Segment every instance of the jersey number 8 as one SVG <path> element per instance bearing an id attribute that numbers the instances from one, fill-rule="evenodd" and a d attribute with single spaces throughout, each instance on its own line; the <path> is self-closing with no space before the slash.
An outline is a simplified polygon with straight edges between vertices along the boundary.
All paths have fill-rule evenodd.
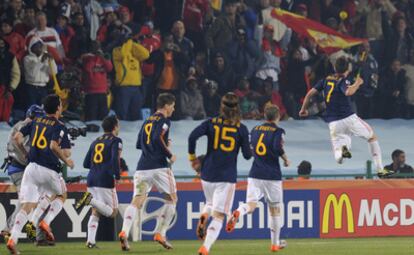
<path id="1" fill-rule="evenodd" d="M 93 162 L 96 164 L 102 163 L 104 159 L 103 156 L 103 152 L 105 145 L 104 143 L 99 143 L 95 145 L 95 149 L 94 149 L 95 151 L 93 159 Z"/>
<path id="2" fill-rule="evenodd" d="M 36 128 L 34 137 L 32 141 L 32 147 L 36 146 L 37 148 L 41 149 L 45 149 L 47 146 L 47 141 L 44 135 L 46 130 L 46 127 L 43 127 L 42 132 L 41 130 L 39 137 L 38 134 L 39 126 L 36 125 Z"/>
<path id="3" fill-rule="evenodd" d="M 229 127 L 223 127 L 221 130 L 220 127 L 215 125 L 213 127 L 215 131 L 214 142 L 214 148 L 216 151 L 219 147 L 219 142 L 220 144 L 220 149 L 226 152 L 230 152 L 234 150 L 235 148 L 235 138 L 231 136 L 228 135 L 228 133 L 236 133 L 238 129 Z M 222 142 L 225 141 L 229 142 L 229 145 L 227 146 Z"/>

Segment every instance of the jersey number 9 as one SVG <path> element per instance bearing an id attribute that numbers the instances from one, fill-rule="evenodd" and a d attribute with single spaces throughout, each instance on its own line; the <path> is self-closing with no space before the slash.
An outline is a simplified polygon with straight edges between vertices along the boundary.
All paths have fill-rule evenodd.
<path id="1" fill-rule="evenodd" d="M 214 142 L 214 149 L 217 150 L 220 146 L 220 149 L 226 152 L 230 152 L 234 150 L 235 148 L 235 144 L 236 142 L 234 137 L 230 136 L 229 137 L 229 133 L 237 133 L 237 129 L 235 128 L 227 127 L 223 127 L 221 130 L 220 127 L 215 125 L 216 126 L 213 126 L 215 131 Z M 229 143 L 227 147 L 226 144 L 223 143 L 223 141 L 227 141 Z"/>
<path id="2" fill-rule="evenodd" d="M 265 134 L 263 132 L 260 136 L 256 146 L 255 151 L 257 155 L 262 156 L 266 155 L 267 150 L 266 146 L 263 142 L 263 139 Z"/>
<path id="3" fill-rule="evenodd" d="M 153 126 L 153 123 L 149 123 L 145 125 L 144 130 L 147 137 L 146 142 L 146 144 L 150 144 L 150 137 Z"/>
<path id="4" fill-rule="evenodd" d="M 103 152 L 105 145 L 104 143 L 99 143 L 95 145 L 94 152 L 93 162 L 96 164 L 102 163 L 104 159 L 103 156 Z"/>
<path id="5" fill-rule="evenodd" d="M 47 146 L 47 141 L 44 135 L 46 130 L 46 126 L 45 128 L 44 126 L 40 133 L 40 135 L 38 135 L 39 128 L 40 127 L 36 125 L 36 128 L 34 137 L 32 141 L 32 147 L 36 146 L 37 148 L 41 149 L 45 149 Z"/>

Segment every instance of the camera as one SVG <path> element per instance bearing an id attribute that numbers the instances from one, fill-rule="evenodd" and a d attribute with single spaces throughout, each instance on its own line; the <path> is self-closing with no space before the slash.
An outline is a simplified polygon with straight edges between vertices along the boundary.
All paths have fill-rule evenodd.
<path id="1" fill-rule="evenodd" d="M 87 132 L 87 128 L 85 127 L 71 127 L 69 128 L 68 129 L 68 133 L 69 135 L 71 140 L 75 140 L 80 136 L 86 137 Z"/>

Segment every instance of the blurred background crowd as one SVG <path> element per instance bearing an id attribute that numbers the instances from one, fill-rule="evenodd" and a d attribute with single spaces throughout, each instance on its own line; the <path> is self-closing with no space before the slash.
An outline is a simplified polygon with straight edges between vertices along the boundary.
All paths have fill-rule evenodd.
<path id="1" fill-rule="evenodd" d="M 169 91 L 177 97 L 176 111 L 172 119 L 201 119 L 218 114 L 220 97 L 230 90 L 240 97 L 243 119 L 261 119 L 264 106 L 268 101 L 279 106 L 283 119 L 296 118 L 304 96 L 315 82 L 333 72 L 333 64 L 338 57 L 346 56 L 353 60 L 353 65 L 364 80 L 364 84 L 352 100 L 356 111 L 363 118 L 414 118 L 414 56 L 413 39 L 414 0 L 408 0 L 289 0 L 71 0 L 0 0 L 0 120 L 12 123 L 24 118 L 25 111 L 31 104 L 40 104 L 43 97 L 53 91 L 64 99 L 66 109 L 76 118 L 87 121 L 101 120 L 112 110 L 123 120 L 137 120 L 148 116 L 154 109 L 154 100 L 159 93 Z M 349 36 L 370 39 L 365 43 L 348 49 L 326 54 L 310 39 L 297 34 L 284 24 L 271 16 L 272 8 L 280 8 L 309 18 Z M 315 99 L 309 111 L 317 117 L 325 108 L 323 100 Z"/>

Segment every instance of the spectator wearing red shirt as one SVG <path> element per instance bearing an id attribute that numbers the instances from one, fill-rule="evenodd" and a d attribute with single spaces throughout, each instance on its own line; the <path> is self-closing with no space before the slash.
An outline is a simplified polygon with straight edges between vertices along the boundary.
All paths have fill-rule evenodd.
<path id="1" fill-rule="evenodd" d="M 69 22 L 69 16 L 64 15 L 66 14 L 62 14 L 58 16 L 56 24 L 55 29 L 59 35 L 60 39 L 62 43 L 65 54 L 67 57 L 69 54 L 69 45 L 71 40 L 75 34 L 75 32 L 72 27 L 68 24 Z"/>
<path id="2" fill-rule="evenodd" d="M 265 106 L 269 103 L 273 104 L 278 106 L 280 113 L 280 119 L 283 120 L 288 118 L 287 112 L 285 106 L 284 106 L 282 98 L 278 90 L 274 90 L 273 87 L 273 80 L 270 76 L 264 80 L 263 85 L 262 94 L 263 92 L 263 97 L 259 99 L 260 103 L 260 111 L 263 112 Z"/>
<path id="3" fill-rule="evenodd" d="M 11 20 L 3 20 L 1 23 L 1 32 L 3 39 L 7 41 L 7 42 L 10 46 L 10 51 L 16 58 L 20 63 L 25 54 L 25 39 L 19 34 L 13 31 L 13 21 Z"/>
<path id="4" fill-rule="evenodd" d="M 201 51 L 205 48 L 204 41 L 204 32 L 203 27 L 205 22 L 204 18 L 209 8 L 209 0 L 186 0 L 183 11 L 183 21 L 185 25 L 187 31 L 187 35 L 190 40 L 194 42 L 195 52 Z"/>
<path id="5" fill-rule="evenodd" d="M 101 43 L 105 42 L 107 38 L 108 30 L 109 26 L 111 26 L 117 19 L 117 17 L 115 13 L 114 14 L 114 9 L 111 7 L 106 7 L 104 10 L 104 18 L 102 23 L 97 32 L 97 40 Z"/>
<path id="6" fill-rule="evenodd" d="M 91 44 L 91 52 L 86 54 L 81 57 L 82 63 L 82 81 L 84 90 L 86 94 L 85 99 L 85 121 L 96 120 L 102 120 L 108 113 L 107 95 L 108 87 L 107 73 L 111 71 L 113 67 L 111 61 L 105 58 L 100 47 L 100 43 L 94 40 Z"/>

